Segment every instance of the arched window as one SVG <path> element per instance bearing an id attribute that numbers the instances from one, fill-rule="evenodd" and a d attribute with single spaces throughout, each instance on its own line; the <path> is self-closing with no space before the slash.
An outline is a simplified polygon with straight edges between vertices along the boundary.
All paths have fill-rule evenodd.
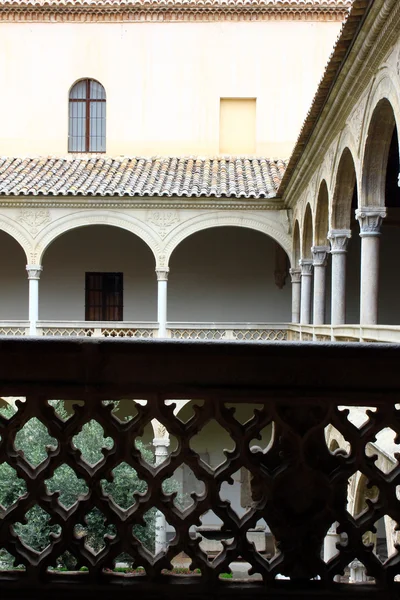
<path id="1" fill-rule="evenodd" d="M 104 87 L 97 81 L 90 79 L 81 80 L 74 84 L 70 91 L 69 98 L 69 125 L 68 148 L 68 152 L 105 152 L 106 148 L 106 95 Z"/>

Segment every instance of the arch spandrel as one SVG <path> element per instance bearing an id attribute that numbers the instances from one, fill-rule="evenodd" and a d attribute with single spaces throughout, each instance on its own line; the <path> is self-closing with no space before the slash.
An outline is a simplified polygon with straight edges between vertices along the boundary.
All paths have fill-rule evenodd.
<path id="1" fill-rule="evenodd" d="M 104 225 L 111 226 L 126 230 L 140 238 L 149 248 L 152 251 L 156 265 L 160 252 L 160 243 L 155 234 L 144 222 L 130 215 L 105 210 L 101 211 L 97 210 L 95 213 L 92 211 L 85 211 L 62 217 L 52 222 L 42 230 L 36 241 L 35 251 L 36 257 L 36 264 L 41 264 L 43 259 L 44 254 L 53 241 L 63 234 L 77 228 L 95 225 Z"/>
<path id="2" fill-rule="evenodd" d="M 183 240 L 196 233 L 208 229 L 218 227 L 239 227 L 251 229 L 265 234 L 271 238 L 279 244 L 290 258 L 291 256 L 291 238 L 290 234 L 283 231 L 283 226 L 277 222 L 269 221 L 247 213 L 212 213 L 208 212 L 185 221 L 175 228 L 165 239 L 164 254 L 165 266 L 167 266 L 173 252 Z"/>

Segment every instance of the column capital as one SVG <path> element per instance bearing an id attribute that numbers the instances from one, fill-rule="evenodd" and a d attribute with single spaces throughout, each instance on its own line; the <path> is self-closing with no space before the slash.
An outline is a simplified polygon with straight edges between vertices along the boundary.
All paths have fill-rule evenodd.
<path id="1" fill-rule="evenodd" d="M 313 246 L 311 249 L 313 256 L 313 266 L 316 267 L 326 267 L 327 263 L 327 259 L 330 248 L 327 246 Z"/>
<path id="2" fill-rule="evenodd" d="M 370 237 L 379 236 L 382 223 L 382 221 L 386 216 L 386 207 L 382 206 L 368 206 L 366 207 L 362 207 L 356 210 L 355 213 L 356 218 L 359 222 L 360 226 L 360 237 Z"/>
<path id="3" fill-rule="evenodd" d="M 40 265 L 26 265 L 26 270 L 28 274 L 28 279 L 31 280 L 39 280 L 43 267 Z"/>
<path id="4" fill-rule="evenodd" d="M 312 274 L 313 264 L 313 260 L 311 259 L 300 259 L 299 264 L 301 268 L 301 276 L 311 276 Z"/>
<path id="5" fill-rule="evenodd" d="M 301 281 L 301 269 L 299 268 L 290 268 L 289 271 L 291 279 L 291 283 L 300 283 Z"/>
<path id="6" fill-rule="evenodd" d="M 333 229 L 328 232 L 328 238 L 330 242 L 331 246 L 331 254 L 336 254 L 348 252 L 347 251 L 348 240 L 351 238 L 351 230 L 347 229 Z"/>
<path id="7" fill-rule="evenodd" d="M 167 267 L 161 267 L 155 269 L 158 281 L 168 281 L 169 268 Z"/>

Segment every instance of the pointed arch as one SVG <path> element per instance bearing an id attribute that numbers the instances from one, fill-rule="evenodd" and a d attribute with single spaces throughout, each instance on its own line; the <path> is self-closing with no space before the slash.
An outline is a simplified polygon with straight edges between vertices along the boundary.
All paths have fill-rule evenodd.
<path id="1" fill-rule="evenodd" d="M 314 241 L 316 246 L 329 246 L 327 237 L 329 226 L 329 195 L 326 181 L 323 179 L 320 185 L 317 201 L 315 221 Z"/>
<path id="2" fill-rule="evenodd" d="M 301 258 L 301 248 L 300 227 L 297 218 L 294 225 L 293 234 L 293 239 L 292 262 L 292 268 L 299 268 L 299 262 Z"/>
<path id="3" fill-rule="evenodd" d="M 395 113 L 391 103 L 387 98 L 382 98 L 375 107 L 368 126 L 368 132 L 365 145 L 362 171 L 361 202 L 361 206 L 385 206 L 386 173 L 390 148 L 396 125 Z"/>
<path id="4" fill-rule="evenodd" d="M 357 180 L 354 160 L 351 152 L 348 147 L 345 147 L 341 155 L 336 175 L 333 195 L 331 217 L 331 229 L 350 229 L 352 217 L 351 213 L 353 198 L 356 191 L 356 182 Z"/>
<path id="5" fill-rule="evenodd" d="M 310 204 L 307 204 L 303 222 L 302 237 L 302 259 L 312 259 L 312 253 L 311 249 L 313 245 L 313 219 Z"/>

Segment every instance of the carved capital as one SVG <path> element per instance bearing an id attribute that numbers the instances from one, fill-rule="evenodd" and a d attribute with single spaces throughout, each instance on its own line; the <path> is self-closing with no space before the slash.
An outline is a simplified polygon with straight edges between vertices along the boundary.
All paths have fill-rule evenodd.
<path id="1" fill-rule="evenodd" d="M 327 263 L 328 254 L 330 249 L 326 246 L 314 246 L 310 249 L 312 250 L 313 258 L 313 266 L 316 267 L 326 267 Z"/>
<path id="2" fill-rule="evenodd" d="M 379 236 L 383 218 L 385 218 L 387 213 L 385 207 L 377 206 L 379 207 L 364 207 L 357 209 L 355 214 L 358 221 L 360 225 L 360 237 L 368 237 Z"/>
<path id="3" fill-rule="evenodd" d="M 26 269 L 28 274 L 28 279 L 31 280 L 39 280 L 43 267 L 40 265 L 26 265 Z"/>
<path id="4" fill-rule="evenodd" d="M 331 254 L 338 254 L 347 252 L 348 241 L 351 237 L 351 231 L 347 229 L 333 229 L 329 231 L 328 236 L 331 246 Z"/>
<path id="5" fill-rule="evenodd" d="M 160 281 L 168 281 L 169 268 L 168 267 L 164 267 L 162 268 L 156 268 L 157 280 Z"/>
<path id="6" fill-rule="evenodd" d="M 298 262 L 301 268 L 301 276 L 311 276 L 312 274 L 313 264 L 313 260 L 311 259 L 302 259 Z"/>
<path id="7" fill-rule="evenodd" d="M 291 268 L 289 271 L 291 279 L 291 283 L 300 283 L 301 281 L 301 269 L 299 268 Z"/>

